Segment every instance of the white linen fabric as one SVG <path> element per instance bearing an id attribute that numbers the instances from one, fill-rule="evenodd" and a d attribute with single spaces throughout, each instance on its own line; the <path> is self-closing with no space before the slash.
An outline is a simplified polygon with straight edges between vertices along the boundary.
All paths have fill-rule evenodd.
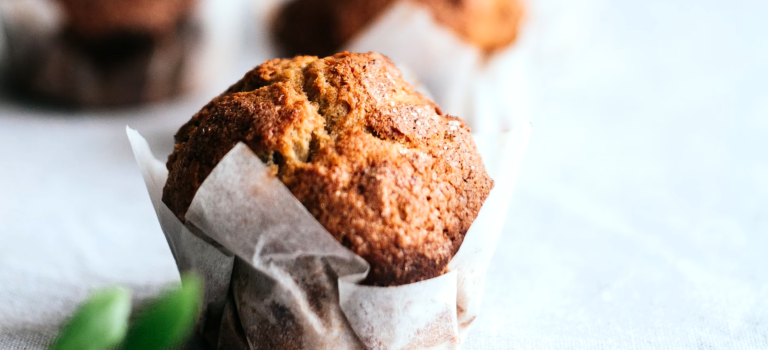
<path id="1" fill-rule="evenodd" d="M 684 0 L 635 2 L 531 0 L 530 22 L 521 44 L 530 45 L 534 132 L 508 215 L 508 220 L 488 272 L 482 312 L 464 348 L 468 349 L 768 349 L 768 136 L 768 51 L 766 14 L 768 4 L 744 0 L 725 2 Z M 178 280 L 176 267 L 156 219 L 124 133 L 126 123 L 142 132 L 157 153 L 171 151 L 171 134 L 203 104 L 263 57 L 248 52 L 246 62 L 205 92 L 181 100 L 118 112 L 65 112 L 26 105 L 3 97 L 0 107 L 0 329 L 0 349 L 43 349 L 62 320 L 95 288 L 118 283 L 131 287 L 138 303 Z M 257 34 L 252 42 L 265 39 Z"/>

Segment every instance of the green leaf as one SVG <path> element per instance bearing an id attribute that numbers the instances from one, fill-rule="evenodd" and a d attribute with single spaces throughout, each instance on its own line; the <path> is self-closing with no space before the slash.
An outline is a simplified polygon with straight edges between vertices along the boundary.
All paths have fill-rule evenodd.
<path id="1" fill-rule="evenodd" d="M 179 344 L 187 338 L 191 333 L 199 312 L 203 290 L 202 280 L 195 274 L 188 273 L 182 276 L 182 287 L 163 295 L 143 308 L 130 329 L 123 346 L 123 350 L 163 350 Z"/>
<path id="2" fill-rule="evenodd" d="M 57 338 L 51 346 L 50 350 L 99 350 L 117 345 L 126 335 L 131 306 L 130 294 L 128 290 L 119 287 L 107 289 L 97 292 L 86 302 L 80 307 L 60 332 Z"/>

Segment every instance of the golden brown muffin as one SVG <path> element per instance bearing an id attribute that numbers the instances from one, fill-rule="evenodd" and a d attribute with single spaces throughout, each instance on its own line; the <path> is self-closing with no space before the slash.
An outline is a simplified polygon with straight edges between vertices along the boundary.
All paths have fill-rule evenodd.
<path id="1" fill-rule="evenodd" d="M 307 209 L 337 240 L 370 263 L 372 269 L 365 283 L 386 286 L 410 283 L 440 275 L 457 250 L 493 185 L 472 140 L 469 128 L 458 118 L 443 114 L 433 102 L 414 90 L 387 57 L 376 53 L 359 54 L 346 52 L 321 59 L 306 56 L 268 61 L 247 73 L 245 77 L 207 105 L 179 130 L 175 137 L 175 149 L 168 161 L 169 177 L 163 192 L 163 200 L 182 221 L 198 188 L 215 166 L 237 142 L 244 142 L 264 161 Z"/>
<path id="2" fill-rule="evenodd" d="M 188 16 L 196 0 L 56 0 L 61 4 L 66 16 L 68 26 L 79 36 L 96 39 L 116 33 L 137 33 L 155 36 L 161 36 L 172 32 L 180 21 Z"/>
<path id="3" fill-rule="evenodd" d="M 292 0 L 280 10 L 275 20 L 273 31 L 278 42 L 290 55 L 301 54 L 326 55 L 337 51 L 390 5 L 399 0 Z M 516 40 L 524 8 L 520 0 L 408 0 L 427 6 L 436 20 L 451 29 L 467 41 L 488 52 L 506 47 Z"/>

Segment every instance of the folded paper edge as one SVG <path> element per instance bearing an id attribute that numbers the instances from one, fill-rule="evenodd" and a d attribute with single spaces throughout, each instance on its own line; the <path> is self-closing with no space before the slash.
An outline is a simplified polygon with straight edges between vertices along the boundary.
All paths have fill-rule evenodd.
<path id="1" fill-rule="evenodd" d="M 162 189 L 167 178 L 167 170 L 162 162 L 156 159 L 152 153 L 147 141 L 139 132 L 126 126 L 126 132 L 138 166 L 143 178 L 156 212 L 156 216 L 179 272 L 195 270 L 204 277 L 204 300 L 195 329 L 204 339 L 210 343 L 217 339 L 224 307 L 228 293 L 234 261 L 234 256 L 229 252 L 223 250 L 202 237 L 192 233 L 171 211 L 162 201 Z M 201 249 L 213 254 L 213 258 L 200 260 L 198 254 L 189 253 L 190 249 L 199 254 Z"/>
<path id="2" fill-rule="evenodd" d="M 461 343 L 458 320 L 457 305 L 455 301 L 457 293 L 457 272 L 450 271 L 442 275 L 429 279 L 404 285 L 388 287 L 366 286 L 339 280 L 339 301 L 341 308 L 355 332 L 366 345 L 371 345 L 375 349 L 378 344 L 386 343 L 386 340 L 375 334 L 381 333 L 384 337 L 396 335 L 408 339 L 408 344 L 402 344 L 394 348 L 420 349 L 424 347 L 412 347 L 416 344 L 427 345 L 429 349 L 458 349 Z M 357 320 L 361 314 L 367 317 L 372 317 L 364 305 L 370 307 L 369 302 L 379 300 L 384 295 L 384 301 L 392 301 L 393 298 L 387 296 L 410 292 L 418 292 L 429 291 L 431 300 L 447 307 L 438 312 L 438 316 L 446 311 L 451 315 L 446 319 L 440 317 L 421 324 L 419 328 L 406 330 L 407 334 L 403 334 L 403 330 L 394 323 L 391 328 L 384 330 L 380 329 L 381 325 L 366 324 L 358 324 L 350 320 Z M 378 310 L 388 310 L 391 305 L 373 305 Z M 405 310 L 412 304 L 414 300 L 408 300 L 405 305 Z M 403 316 L 407 318 L 409 313 L 405 312 Z M 361 307 L 362 311 L 355 308 Z"/>

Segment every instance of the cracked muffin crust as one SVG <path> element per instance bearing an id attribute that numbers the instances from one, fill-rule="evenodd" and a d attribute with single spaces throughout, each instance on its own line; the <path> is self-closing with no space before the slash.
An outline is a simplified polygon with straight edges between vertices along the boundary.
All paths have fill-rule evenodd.
<path id="1" fill-rule="evenodd" d="M 371 271 L 364 283 L 383 286 L 400 285 L 439 276 L 458 249 L 493 185 L 472 140 L 469 128 L 458 118 L 442 114 L 437 106 L 406 83 L 388 58 L 377 53 L 358 54 L 345 52 L 321 59 L 307 56 L 266 61 L 208 104 L 177 132 L 175 148 L 167 163 L 169 177 L 163 192 L 163 200 L 182 221 L 196 191 L 215 166 L 238 141 L 247 144 L 320 223 L 340 242 L 370 263 Z"/>
<path id="2" fill-rule="evenodd" d="M 369 23 L 382 13 L 397 0 L 292 0 L 282 7 L 276 17 L 273 26 L 273 34 L 289 55 L 301 54 L 327 55 L 337 51 L 352 39 Z M 489 52 L 506 47 L 516 40 L 523 15 L 522 0 L 407 0 L 427 7 L 436 21 L 446 26 L 466 41 L 475 45 L 484 51 Z"/>

